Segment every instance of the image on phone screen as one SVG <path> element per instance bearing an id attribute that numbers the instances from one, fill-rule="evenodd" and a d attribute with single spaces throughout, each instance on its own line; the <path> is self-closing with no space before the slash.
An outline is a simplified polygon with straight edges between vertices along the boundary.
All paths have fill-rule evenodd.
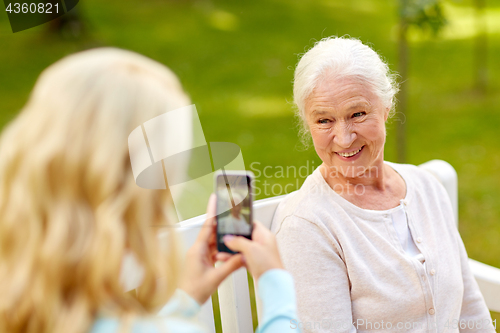
<path id="1" fill-rule="evenodd" d="M 243 236 L 250 239 L 252 231 L 252 212 L 251 179 L 249 175 L 245 174 L 233 174 L 229 171 L 217 175 L 216 180 L 217 210 L 217 231 L 219 251 L 233 252 L 226 248 L 222 240 L 223 236 L 229 234 Z"/>

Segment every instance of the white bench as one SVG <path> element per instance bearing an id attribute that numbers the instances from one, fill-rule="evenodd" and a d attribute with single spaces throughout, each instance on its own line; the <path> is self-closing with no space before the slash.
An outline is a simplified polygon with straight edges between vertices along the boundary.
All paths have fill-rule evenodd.
<path id="1" fill-rule="evenodd" d="M 249 290 L 247 271 L 243 268 L 234 273 L 222 283 L 218 290 L 222 329 L 223 333 L 253 333 L 253 326 L 250 299 L 250 292 L 255 292 Z M 488 308 L 492 311 L 500 312 L 500 269 L 469 259 L 469 263 L 487 304 Z M 458 204 L 457 175 L 453 167 L 445 161 L 433 160 L 419 166 L 434 175 L 445 187 L 451 199 L 458 227 Z M 276 208 L 284 196 L 280 196 L 256 201 L 254 205 L 254 212 L 255 218 L 269 228 Z M 178 230 L 184 239 L 185 251 L 194 243 L 200 227 L 205 222 L 205 214 L 182 222 Z M 211 298 L 203 306 L 199 318 L 211 332 L 215 332 L 214 316 Z M 261 318 L 261 306 L 258 297 L 256 297 L 257 311 L 259 322 Z"/>

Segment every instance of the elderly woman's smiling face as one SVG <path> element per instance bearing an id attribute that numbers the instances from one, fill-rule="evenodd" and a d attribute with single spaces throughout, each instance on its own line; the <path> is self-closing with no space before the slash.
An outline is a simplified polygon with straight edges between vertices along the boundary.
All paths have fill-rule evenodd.
<path id="1" fill-rule="evenodd" d="M 379 97 L 375 94 L 367 83 L 357 77 L 349 77 L 333 79 L 327 77 L 320 81 L 309 97 L 305 100 L 305 117 L 310 130 L 316 151 L 326 167 L 332 168 L 346 177 L 356 177 L 353 173 L 357 174 L 366 168 L 382 167 L 384 146 L 386 134 L 385 125 L 389 112 L 389 108 L 384 106 Z"/>

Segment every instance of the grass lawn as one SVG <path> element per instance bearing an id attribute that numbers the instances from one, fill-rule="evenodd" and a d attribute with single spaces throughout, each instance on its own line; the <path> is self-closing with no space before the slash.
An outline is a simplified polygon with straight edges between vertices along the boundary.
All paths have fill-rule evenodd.
<path id="1" fill-rule="evenodd" d="M 386 58 L 393 70 L 397 64 L 395 30 L 397 19 L 396 1 L 360 0 L 343 1 L 323 0 L 258 0 L 243 2 L 236 1 L 114 0 L 107 1 L 85 0 L 78 5 L 88 22 L 89 36 L 73 42 L 47 33 L 47 26 L 42 26 L 14 34 L 10 30 L 6 14 L 0 14 L 0 126 L 4 126 L 24 104 L 37 76 L 45 67 L 67 54 L 95 46 L 114 46 L 134 50 L 168 65 L 179 77 L 197 107 L 207 141 L 224 141 L 238 143 L 242 149 L 247 168 L 257 173 L 267 166 L 274 175 L 271 179 L 258 178 L 258 199 L 283 193 L 279 189 L 289 184 L 288 191 L 296 190 L 305 177 L 276 174 L 280 167 L 303 167 L 304 173 L 321 163 L 313 149 L 305 150 L 299 142 L 291 102 L 291 83 L 297 56 L 325 36 L 347 34 L 369 43 Z M 486 95 L 473 93 L 473 38 L 414 38 L 410 48 L 411 55 L 409 109 L 407 117 L 408 137 L 408 163 L 419 164 L 435 158 L 446 160 L 456 168 L 459 178 L 460 231 L 470 257 L 500 268 L 500 146 L 496 144 L 500 138 L 500 63 L 497 58 L 500 51 L 500 33 L 493 31 L 489 36 L 489 89 Z M 395 161 L 395 122 L 389 121 L 385 154 L 386 160 Z M 487 2 L 496 12 L 500 6 L 500 0 Z M 466 9 L 473 1 L 467 0 L 455 5 Z M 449 16 L 450 22 L 464 22 Z"/>

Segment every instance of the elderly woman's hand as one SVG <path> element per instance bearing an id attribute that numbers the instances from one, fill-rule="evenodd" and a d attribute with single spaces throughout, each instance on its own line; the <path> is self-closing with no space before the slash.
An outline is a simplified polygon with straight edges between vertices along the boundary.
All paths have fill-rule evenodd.
<path id="1" fill-rule="evenodd" d="M 245 261 L 245 266 L 249 269 L 253 276 L 257 279 L 266 271 L 272 269 L 283 269 L 283 265 L 278 250 L 275 235 L 259 222 L 255 221 L 251 241 L 244 237 L 229 235 L 224 236 L 224 242 L 231 250 L 240 252 L 243 254 Z M 231 260 L 229 253 L 219 253 L 216 259 L 223 260 Z"/>
<path id="2" fill-rule="evenodd" d="M 215 195 L 211 195 L 207 209 L 207 216 L 209 216 L 203 225 L 195 243 L 188 251 L 185 259 L 186 261 L 183 275 L 179 287 L 191 296 L 200 304 L 204 304 L 223 280 L 234 271 L 243 266 L 242 254 L 238 254 L 230 257 L 221 265 L 214 267 L 217 253 L 216 236 L 215 209 Z"/>

